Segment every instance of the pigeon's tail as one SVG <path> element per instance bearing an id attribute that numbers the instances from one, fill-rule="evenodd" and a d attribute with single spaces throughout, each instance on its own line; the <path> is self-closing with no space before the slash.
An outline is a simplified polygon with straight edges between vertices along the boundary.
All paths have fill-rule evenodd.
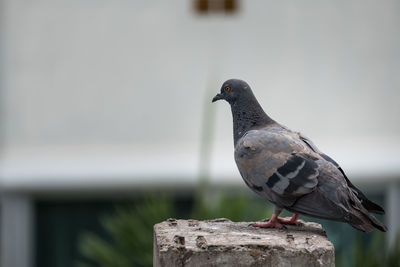
<path id="1" fill-rule="evenodd" d="M 362 203 L 363 206 L 370 212 L 372 212 L 378 214 L 384 214 L 385 212 L 383 208 L 377 204 L 373 202 L 366 198 L 365 198 Z"/>
<path id="2" fill-rule="evenodd" d="M 373 215 L 369 214 L 366 210 L 362 208 L 361 210 L 359 209 L 353 208 L 351 211 L 351 215 L 349 220 L 348 223 L 352 226 L 357 229 L 368 233 L 373 231 L 375 227 L 381 231 L 385 232 L 387 231 L 387 227 L 382 223 L 376 219 Z"/>
<path id="3" fill-rule="evenodd" d="M 339 169 L 345 178 L 348 185 L 357 198 L 358 198 L 364 207 L 370 212 L 372 212 L 378 214 L 384 214 L 385 212 L 383 208 L 377 204 L 369 200 L 357 187 L 353 185 L 349 179 L 348 179 L 343 170 L 339 167 Z"/>

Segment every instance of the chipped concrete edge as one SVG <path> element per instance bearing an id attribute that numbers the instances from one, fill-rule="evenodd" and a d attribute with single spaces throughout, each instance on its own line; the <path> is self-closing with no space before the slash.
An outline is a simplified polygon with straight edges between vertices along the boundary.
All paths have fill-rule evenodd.
<path id="1" fill-rule="evenodd" d="M 236 223 L 224 218 L 203 221 L 191 220 L 178 220 L 171 218 L 154 226 L 154 266 L 233 266 L 270 266 L 288 266 L 298 263 L 302 266 L 334 266 L 334 247 L 328 239 L 325 231 L 320 224 L 309 222 L 303 222 L 298 226 L 290 226 L 283 230 L 252 228 L 245 222 Z"/>

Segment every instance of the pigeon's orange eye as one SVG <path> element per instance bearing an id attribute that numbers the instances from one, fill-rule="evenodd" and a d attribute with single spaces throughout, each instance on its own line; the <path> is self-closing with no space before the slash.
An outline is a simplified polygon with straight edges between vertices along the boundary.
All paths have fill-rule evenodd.
<path id="1" fill-rule="evenodd" d="M 226 86 L 225 89 L 226 92 L 230 92 L 231 88 L 230 86 Z"/>

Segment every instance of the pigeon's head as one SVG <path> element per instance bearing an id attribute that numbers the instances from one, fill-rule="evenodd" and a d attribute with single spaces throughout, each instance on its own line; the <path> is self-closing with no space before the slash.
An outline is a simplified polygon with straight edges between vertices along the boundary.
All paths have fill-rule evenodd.
<path id="1" fill-rule="evenodd" d="M 212 103 L 213 102 L 223 99 L 227 101 L 228 103 L 232 104 L 236 102 L 237 100 L 241 99 L 245 99 L 249 97 L 254 97 L 254 96 L 250 88 L 250 87 L 245 81 L 237 79 L 230 79 L 223 83 L 220 92 L 212 99 Z"/>

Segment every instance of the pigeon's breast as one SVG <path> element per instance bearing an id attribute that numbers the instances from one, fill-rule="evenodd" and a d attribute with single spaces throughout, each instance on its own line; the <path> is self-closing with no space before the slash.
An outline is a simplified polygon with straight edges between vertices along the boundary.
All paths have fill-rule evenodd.
<path id="1" fill-rule="evenodd" d="M 277 168 L 285 163 L 292 152 L 296 150 L 295 147 L 289 137 L 278 132 L 262 130 L 252 130 L 245 134 L 237 143 L 235 150 L 235 160 L 240 173 L 248 186 L 257 193 L 265 196 L 272 201 L 271 196 L 268 191 L 268 189 L 265 185 L 269 178 L 276 172 Z"/>
<path id="2" fill-rule="evenodd" d="M 291 136 L 278 132 L 265 130 L 252 130 L 246 133 L 237 143 L 235 149 L 235 161 L 242 159 L 252 161 L 259 157 L 264 159 L 269 158 L 273 158 L 279 156 L 279 154 L 283 154 L 287 155 L 300 150 L 304 148 L 301 145 L 296 143 Z"/>

